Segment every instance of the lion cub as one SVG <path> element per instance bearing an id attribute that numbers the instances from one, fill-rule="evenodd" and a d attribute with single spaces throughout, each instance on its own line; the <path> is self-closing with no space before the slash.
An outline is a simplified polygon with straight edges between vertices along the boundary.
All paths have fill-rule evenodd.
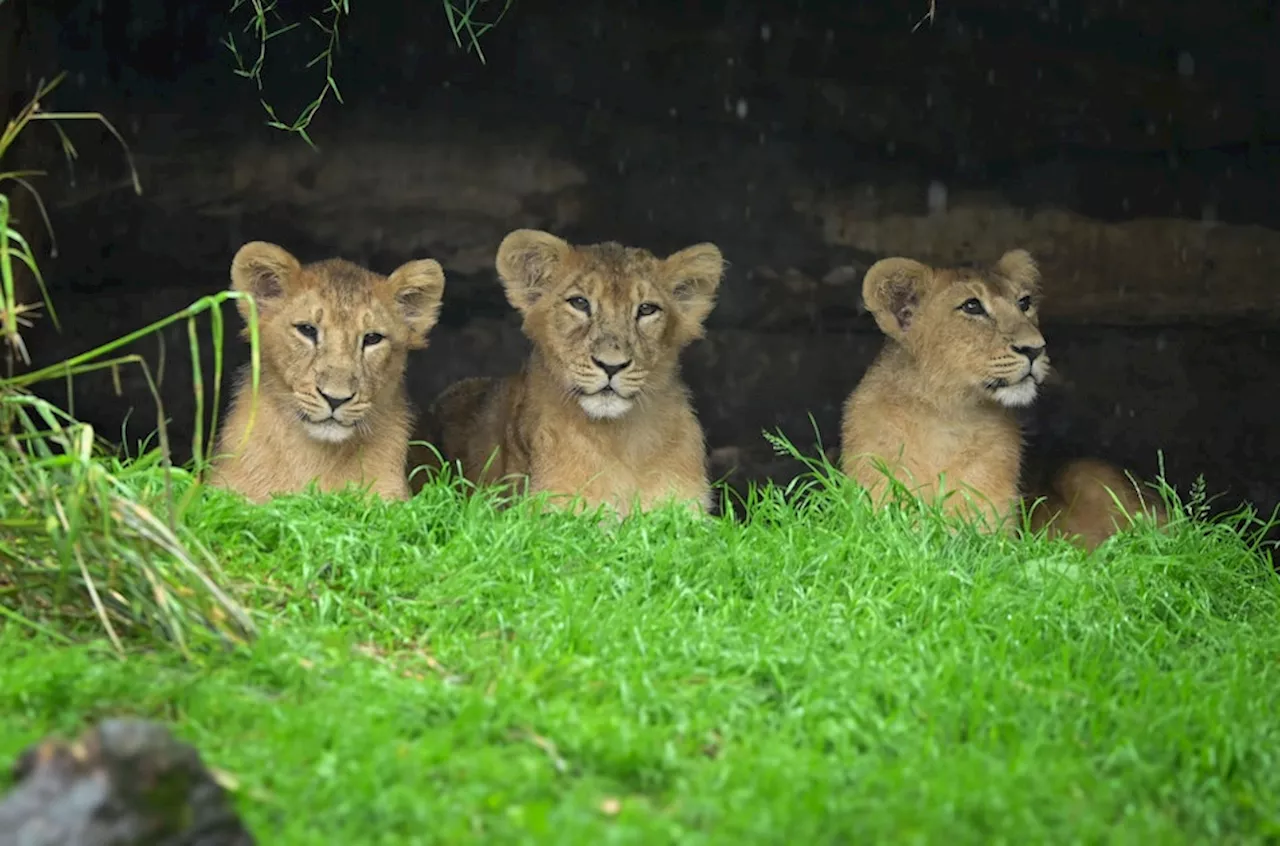
<path id="1" fill-rule="evenodd" d="M 349 483 L 371 484 L 372 490 L 387 498 L 408 499 L 404 469 L 412 420 L 403 385 L 407 351 L 426 347 L 428 332 L 437 322 L 445 281 L 441 266 L 434 260 L 409 261 L 386 278 L 339 258 L 303 265 L 285 249 L 266 242 L 250 242 L 237 251 L 231 266 L 232 290 L 252 295 L 258 307 L 262 356 L 260 395 L 254 404 L 246 366 L 234 393 L 231 410 L 220 438 L 211 482 L 261 502 L 273 494 L 299 491 L 314 479 L 323 490 L 340 489 Z M 248 304 L 238 299 L 239 312 L 247 321 Z"/>
<path id="2" fill-rule="evenodd" d="M 440 428 L 439 448 L 447 461 L 460 461 L 464 475 L 476 484 L 527 477 L 529 490 L 581 496 L 588 508 L 607 503 L 625 517 L 636 503 L 643 509 L 670 497 L 709 509 L 710 487 L 706 472 L 704 436 L 679 373 L 678 356 L 683 347 L 701 336 L 723 273 L 722 254 L 713 244 L 695 244 L 662 260 L 645 250 L 609 243 L 575 247 L 546 231 L 518 230 L 506 235 L 497 252 L 496 267 L 510 304 L 523 315 L 523 330 L 534 346 L 521 372 L 501 379 L 468 379 L 449 387 L 438 398 L 430 411 Z"/>
<path id="3" fill-rule="evenodd" d="M 1143 490 L 1122 471 L 1110 463 L 1094 458 L 1086 458 L 1070 461 L 1054 474 L 1043 502 L 1035 504 L 1030 500 L 1030 528 L 1035 531 L 1048 527 L 1048 537 L 1064 537 L 1091 552 L 1123 527 L 1144 516 L 1161 526 L 1168 523 L 1168 514 L 1163 504 Z"/>
<path id="4" fill-rule="evenodd" d="M 1037 318 L 1038 268 L 1026 250 L 1010 250 L 991 269 L 933 268 L 908 258 L 884 258 L 869 269 L 863 283 L 863 299 L 886 337 L 883 349 L 845 404 L 842 427 L 842 469 L 875 495 L 887 481 L 875 462 L 883 462 L 894 478 L 925 499 L 949 490 L 944 508 L 953 513 L 985 517 L 989 530 L 1017 504 L 1022 444 L 1021 430 L 1011 408 L 1031 404 L 1050 370 Z"/>

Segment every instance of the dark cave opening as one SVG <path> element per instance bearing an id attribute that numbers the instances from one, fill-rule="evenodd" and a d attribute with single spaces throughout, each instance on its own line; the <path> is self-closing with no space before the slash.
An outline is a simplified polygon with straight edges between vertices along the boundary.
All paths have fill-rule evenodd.
<path id="1" fill-rule="evenodd" d="M 775 456 L 760 432 L 780 430 L 803 448 L 837 445 L 840 409 L 882 340 L 857 300 L 862 273 L 878 258 L 900 254 L 938 263 L 993 259 L 1007 248 L 1028 247 L 1046 269 L 1045 332 L 1059 377 L 1028 416 L 1029 474 L 1070 456 L 1096 455 L 1152 478 L 1162 457 L 1167 479 L 1185 492 L 1200 473 L 1225 508 L 1249 501 L 1265 513 L 1279 505 L 1277 401 L 1280 301 L 1269 279 L 1280 260 L 1279 16 L 1273 3 L 1006 0 L 939 1 L 935 18 L 917 28 L 927 2 L 517 2 L 482 41 L 486 62 L 455 46 L 438 4 L 353 3 L 334 68 L 345 102 L 326 101 L 309 130 L 319 149 L 266 126 L 255 84 L 237 76 L 221 39 L 245 26 L 239 14 L 145 0 L 10 2 L 0 8 L 10 39 L 3 87 L 11 110 L 30 96 L 36 81 L 66 70 L 57 108 L 102 111 L 126 137 L 145 190 L 131 192 L 124 160 L 108 132 L 69 127 L 81 156 L 69 170 L 51 132 L 27 142 L 18 154 L 52 173 L 40 183 L 57 235 L 58 255 L 44 265 L 64 331 L 42 324 L 28 338 L 39 367 L 124 334 L 227 286 L 229 258 L 244 240 L 277 241 L 307 261 L 338 255 L 383 272 L 419 256 L 440 259 L 449 278 L 442 323 L 410 366 L 411 397 L 422 405 L 454 379 L 509 371 L 526 347 L 493 273 L 493 253 L 507 230 L 532 225 L 580 242 L 615 240 L 667 252 L 705 239 L 718 243 L 731 265 L 706 336 L 683 359 L 718 477 L 786 480 L 801 468 Z M 124 371 L 118 396 L 109 373 L 76 380 L 74 411 L 105 436 L 136 442 L 156 426 L 142 377 Z M 303 68 L 323 43 L 307 26 L 271 42 L 263 94 L 290 116 L 317 93 L 322 77 Z M 185 324 L 165 331 L 162 397 L 181 461 L 194 416 Z M 226 308 L 228 367 L 244 360 L 236 315 Z M 304 20 L 311 3 L 281 3 L 285 17 Z M 137 350 L 158 366 L 157 340 Z"/>

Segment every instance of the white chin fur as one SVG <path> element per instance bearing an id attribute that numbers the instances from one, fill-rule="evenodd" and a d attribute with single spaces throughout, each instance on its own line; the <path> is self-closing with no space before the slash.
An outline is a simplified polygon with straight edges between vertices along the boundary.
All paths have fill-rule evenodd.
<path id="1" fill-rule="evenodd" d="M 616 419 L 626 414 L 634 405 L 633 400 L 624 398 L 612 392 L 581 396 L 578 400 L 581 407 L 588 416 L 593 419 Z"/>
<path id="2" fill-rule="evenodd" d="M 1030 405 L 1036 398 L 1039 386 L 1033 378 L 1027 378 L 1015 384 L 995 389 L 992 393 L 997 402 L 1007 407 L 1020 407 Z"/>
<path id="3" fill-rule="evenodd" d="M 341 443 L 353 436 L 355 432 L 355 427 L 344 426 L 334 421 L 327 421 L 320 423 L 304 422 L 304 428 L 308 435 L 315 440 L 330 443 Z"/>

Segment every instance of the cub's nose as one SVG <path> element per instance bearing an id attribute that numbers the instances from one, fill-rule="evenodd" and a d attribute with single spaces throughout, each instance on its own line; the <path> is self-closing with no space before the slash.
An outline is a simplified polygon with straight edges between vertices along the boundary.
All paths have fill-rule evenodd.
<path id="1" fill-rule="evenodd" d="M 339 407 L 348 402 L 353 398 L 354 394 L 343 397 L 335 397 L 317 389 L 318 393 L 326 402 L 329 406 L 331 410 L 336 411 Z"/>
<path id="2" fill-rule="evenodd" d="M 607 378 L 611 379 L 618 373 L 630 366 L 633 361 L 629 360 L 615 364 L 608 364 L 595 357 L 592 358 L 593 363 L 605 373 Z"/>
<path id="3" fill-rule="evenodd" d="M 1012 348 L 1014 352 L 1025 356 L 1032 364 L 1043 353 L 1045 348 L 1043 345 L 1037 346 L 1025 346 L 1013 345 Z"/>

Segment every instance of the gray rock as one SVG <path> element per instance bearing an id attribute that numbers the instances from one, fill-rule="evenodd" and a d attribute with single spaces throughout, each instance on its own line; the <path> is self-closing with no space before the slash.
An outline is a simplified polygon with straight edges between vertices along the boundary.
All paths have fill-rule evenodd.
<path id="1" fill-rule="evenodd" d="M 225 792 L 208 771 L 194 748 L 175 739 L 164 726 L 140 720 L 111 719 L 87 731 L 75 743 L 49 738 L 27 749 L 14 766 L 15 785 L 0 803 L 0 846 L 252 846 L 256 842 L 231 807 Z"/>

